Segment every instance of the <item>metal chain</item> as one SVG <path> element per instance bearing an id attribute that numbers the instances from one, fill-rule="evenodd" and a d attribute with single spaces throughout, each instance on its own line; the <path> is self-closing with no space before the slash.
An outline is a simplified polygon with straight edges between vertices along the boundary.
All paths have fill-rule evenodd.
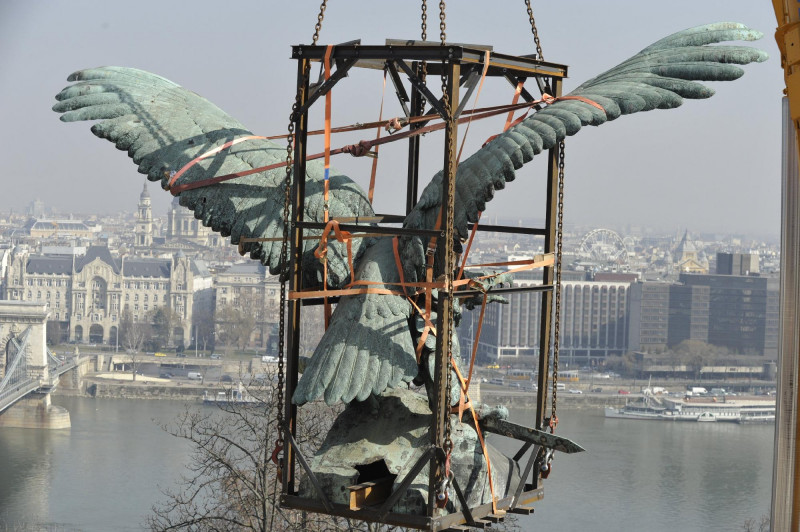
<path id="1" fill-rule="evenodd" d="M 555 297 L 555 313 L 553 359 L 553 383 L 551 413 L 551 431 L 554 431 L 557 420 L 557 399 L 560 335 L 561 297 L 561 277 L 563 229 L 564 191 L 565 143 L 562 139 L 559 144 L 558 177 L 558 196 L 557 219 L 556 246 Z"/>
<path id="2" fill-rule="evenodd" d="M 443 448 L 446 454 L 446 463 L 449 463 L 451 453 L 453 449 L 452 434 L 450 419 L 452 376 L 451 364 L 453 343 L 452 330 L 454 319 L 453 277 L 455 266 L 455 254 L 452 241 L 442 243 L 445 247 L 445 266 L 446 292 L 450 300 L 447 317 L 450 329 L 446 343 L 446 351 L 445 356 L 447 361 L 445 374 L 441 376 L 445 379 L 445 405 L 439 405 L 445 410 L 445 431 L 443 443 Z M 445 112 L 448 125 L 445 138 L 446 146 L 451 150 L 453 141 L 452 130 L 455 123 L 452 117 L 448 91 L 448 75 L 447 62 L 445 59 L 442 63 L 441 83 L 442 93 L 442 106 Z M 452 228 L 454 224 L 454 207 L 455 201 L 454 188 L 447 189 L 446 222 L 446 228 Z M 440 0 L 439 4 L 440 16 L 440 46 L 446 46 L 446 26 L 445 13 L 446 5 L 444 0 Z M 451 177 L 455 179 L 455 168 L 451 168 Z M 445 486 L 449 479 L 445 478 Z M 450 83 L 457 83 L 453 79 Z"/>
<path id="3" fill-rule="evenodd" d="M 283 238 L 280 253 L 280 270 L 279 274 L 280 288 L 279 334 L 278 345 L 278 380 L 277 384 L 278 396 L 278 404 L 277 421 L 279 429 L 279 434 L 277 440 L 279 445 L 283 446 L 283 429 L 284 421 L 283 417 L 284 401 L 284 365 L 285 343 L 286 285 L 289 272 L 288 247 L 289 237 L 289 215 L 292 175 L 293 169 L 293 149 L 295 125 L 294 120 L 295 114 L 299 106 L 299 100 L 300 96 L 298 91 L 288 126 L 286 157 L 286 170 L 283 212 Z"/>
<path id="4" fill-rule="evenodd" d="M 310 64 L 307 64 L 304 73 L 303 81 L 298 89 L 292 109 L 287 130 L 286 165 L 286 174 L 284 182 L 283 227 L 282 240 L 280 254 L 280 263 L 279 278 L 280 284 L 278 357 L 277 394 L 278 409 L 277 413 L 278 435 L 276 446 L 283 447 L 284 443 L 283 433 L 284 425 L 284 390 L 285 372 L 284 367 L 286 326 L 285 322 L 287 293 L 286 286 L 290 273 L 289 259 L 290 217 L 291 194 L 293 173 L 293 157 L 295 134 L 295 121 L 300 105 L 301 92 L 307 86 L 310 72 Z"/>
<path id="5" fill-rule="evenodd" d="M 421 39 L 423 42 L 427 40 L 427 0 L 422 0 L 421 5 Z M 423 60 L 420 64 L 420 69 L 419 73 L 420 79 L 423 85 L 426 85 L 427 69 L 427 62 Z M 424 113 L 426 103 L 425 96 L 419 91 L 420 107 Z"/>
<path id="6" fill-rule="evenodd" d="M 445 13 L 446 5 L 444 0 L 440 0 L 439 5 L 440 14 L 439 12 L 440 26 L 440 38 L 442 46 L 446 45 L 445 44 L 446 38 L 446 30 Z"/>
<path id="7" fill-rule="evenodd" d="M 531 24 L 531 29 L 536 47 L 537 53 L 537 58 L 540 60 L 544 60 L 540 41 L 532 9 L 530 0 L 524 0 L 526 6 L 530 24 Z"/>
<path id="8" fill-rule="evenodd" d="M 421 40 L 424 41 L 427 39 L 427 0 L 422 0 L 421 5 Z"/>
<path id="9" fill-rule="evenodd" d="M 324 18 L 326 8 L 327 0 L 323 0 L 320 6 L 320 11 L 317 18 L 317 22 L 315 25 L 315 31 L 312 40 L 312 45 L 316 45 L 318 40 Z"/>
<path id="10" fill-rule="evenodd" d="M 304 81 L 298 89 L 292 109 L 288 126 L 286 154 L 286 174 L 284 183 L 283 228 L 282 242 L 280 253 L 280 297 L 277 388 L 278 392 L 278 409 L 277 416 L 278 432 L 277 445 L 283 446 L 284 406 L 284 374 L 285 342 L 286 286 L 289 275 L 289 267 L 288 246 L 290 233 L 289 228 L 289 214 L 290 210 L 293 166 L 293 157 L 296 115 L 300 105 L 301 92 L 306 85 L 310 70 L 309 66 L 305 66 Z M 320 10 L 312 39 L 312 45 L 317 45 L 326 9 L 327 0 L 323 0 L 320 6 Z"/>

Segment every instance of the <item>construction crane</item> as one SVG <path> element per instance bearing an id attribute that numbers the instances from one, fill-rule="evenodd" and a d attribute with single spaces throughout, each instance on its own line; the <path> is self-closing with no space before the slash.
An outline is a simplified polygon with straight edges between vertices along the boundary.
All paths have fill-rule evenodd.
<path id="1" fill-rule="evenodd" d="M 800 460 L 798 442 L 798 417 L 800 413 L 800 396 L 798 392 L 798 368 L 800 364 L 800 295 L 800 215 L 800 176 L 798 172 L 798 153 L 800 149 L 800 51 L 800 3 L 796 0 L 772 0 L 777 22 L 776 40 L 780 51 L 786 86 L 783 108 L 783 136 L 781 243 L 781 341 L 778 370 L 777 405 L 772 503 L 770 524 L 773 531 L 800 530 L 800 492 L 797 488 Z"/>

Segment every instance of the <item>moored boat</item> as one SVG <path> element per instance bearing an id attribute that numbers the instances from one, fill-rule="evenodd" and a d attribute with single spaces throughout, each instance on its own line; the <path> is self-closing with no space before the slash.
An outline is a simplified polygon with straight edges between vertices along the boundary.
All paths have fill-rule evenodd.
<path id="1" fill-rule="evenodd" d="M 634 419 L 648 419 L 678 421 L 711 422 L 733 422 L 746 424 L 753 423 L 771 423 L 775 421 L 775 399 L 713 397 L 656 398 L 647 395 L 629 401 L 625 406 L 619 408 L 605 407 L 605 416 L 609 418 Z"/>

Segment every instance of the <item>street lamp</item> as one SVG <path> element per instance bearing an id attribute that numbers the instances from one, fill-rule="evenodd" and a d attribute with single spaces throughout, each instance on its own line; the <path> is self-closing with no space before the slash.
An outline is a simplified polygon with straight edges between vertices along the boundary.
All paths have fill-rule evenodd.
<path id="1" fill-rule="evenodd" d="M 115 353 L 119 352 L 118 351 L 119 341 L 119 326 L 118 326 L 116 327 L 115 328 L 116 338 L 115 349 Z"/>

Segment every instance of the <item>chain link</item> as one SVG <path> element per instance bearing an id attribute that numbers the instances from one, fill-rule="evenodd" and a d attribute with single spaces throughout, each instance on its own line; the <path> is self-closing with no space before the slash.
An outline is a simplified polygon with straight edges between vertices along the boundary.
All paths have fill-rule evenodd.
<path id="1" fill-rule="evenodd" d="M 280 270 L 279 274 L 280 286 L 279 336 L 278 343 L 277 408 L 278 406 L 277 416 L 278 432 L 277 445 L 283 446 L 284 440 L 283 434 L 284 424 L 285 339 L 286 331 L 285 317 L 286 313 L 286 285 L 290 274 L 288 253 L 290 233 L 289 229 L 290 225 L 289 215 L 290 211 L 293 167 L 293 155 L 295 135 L 295 121 L 300 105 L 301 91 L 305 90 L 311 66 L 307 65 L 304 72 L 304 78 L 302 84 L 298 89 L 292 109 L 288 126 L 286 154 L 286 174 L 284 184 L 283 227 L 282 241 L 280 253 Z M 320 6 L 320 10 L 312 39 L 312 45 L 317 45 L 326 9 L 327 0 L 323 0 Z"/>
<path id="2" fill-rule="evenodd" d="M 445 405 L 439 405 L 445 410 L 443 449 L 446 455 L 446 464 L 449 464 L 450 456 L 453 449 L 452 434 L 450 419 L 452 376 L 451 364 L 453 343 L 452 330 L 454 319 L 453 277 L 455 268 L 455 253 L 452 240 L 441 243 L 445 246 L 445 266 L 446 292 L 449 299 L 448 313 L 449 333 L 445 343 L 446 370 L 442 377 L 445 381 Z M 453 129 L 455 121 L 451 115 L 451 105 L 448 90 L 448 77 L 447 60 L 442 62 L 441 84 L 442 92 L 442 105 L 448 125 L 446 129 L 445 142 L 448 149 L 452 151 L 453 137 Z M 447 191 L 447 199 L 445 223 L 447 229 L 452 229 L 454 225 L 454 206 L 455 202 L 454 187 L 450 186 Z M 444 0 L 440 0 L 439 4 L 440 14 L 440 46 L 446 46 L 446 26 L 445 13 L 446 5 Z M 454 181 L 456 168 L 451 168 L 451 177 Z M 458 81 L 450 80 L 450 84 Z M 445 235 L 453 235 L 445 231 Z M 449 473 L 445 471 L 445 476 Z"/>
<path id="3" fill-rule="evenodd" d="M 556 247 L 555 294 L 555 311 L 553 361 L 553 383 L 551 411 L 551 420 L 557 420 L 557 399 L 560 335 L 561 299 L 561 276 L 563 233 L 564 186 L 565 150 L 565 141 L 561 140 L 559 144 L 558 177 L 558 195 L 557 218 Z"/>
<path id="4" fill-rule="evenodd" d="M 293 158 L 295 134 L 295 122 L 300 106 L 300 100 L 302 92 L 307 86 L 310 73 L 310 64 L 307 63 L 304 70 L 303 79 L 297 91 L 290 116 L 287 131 L 286 164 L 286 174 L 284 182 L 283 227 L 282 240 L 280 254 L 280 268 L 279 272 L 280 290 L 280 299 L 277 377 L 277 413 L 278 435 L 276 445 L 283 447 L 284 443 L 284 419 L 285 345 L 286 327 L 285 318 L 286 312 L 287 284 L 290 274 L 289 248 L 290 232 L 290 216 L 291 194 L 293 175 Z"/>
<path id="5" fill-rule="evenodd" d="M 422 0 L 421 5 L 421 40 L 424 41 L 427 39 L 427 0 Z"/>
<path id="6" fill-rule="evenodd" d="M 538 30 L 535 21 L 532 9 L 530 0 L 524 0 L 526 6 L 532 33 L 534 38 L 535 43 L 537 52 L 537 58 L 540 60 L 544 60 L 540 41 L 538 34 Z"/>
<path id="7" fill-rule="evenodd" d="M 440 0 L 439 5 L 440 14 L 439 12 L 440 26 L 440 39 L 443 46 L 445 45 L 446 37 L 446 30 L 445 13 L 446 5 L 444 0 Z"/>
<path id="8" fill-rule="evenodd" d="M 289 215 L 291 187 L 293 167 L 293 150 L 295 126 L 294 122 L 295 114 L 299 107 L 299 89 L 293 106 L 288 127 L 286 155 L 286 170 L 283 212 L 283 238 L 280 253 L 280 270 L 279 274 L 280 286 L 279 336 L 278 343 L 278 380 L 277 384 L 278 396 L 278 406 L 277 419 L 279 430 L 277 441 L 279 445 L 283 446 L 284 406 L 284 366 L 285 342 L 286 286 L 289 274 L 288 248 L 289 236 Z"/>
<path id="9" fill-rule="evenodd" d="M 318 40 L 324 18 L 326 8 L 327 0 L 323 0 L 320 6 L 320 11 L 317 18 L 317 22 L 315 25 L 315 30 L 314 34 L 312 38 L 312 45 L 316 45 Z"/>

